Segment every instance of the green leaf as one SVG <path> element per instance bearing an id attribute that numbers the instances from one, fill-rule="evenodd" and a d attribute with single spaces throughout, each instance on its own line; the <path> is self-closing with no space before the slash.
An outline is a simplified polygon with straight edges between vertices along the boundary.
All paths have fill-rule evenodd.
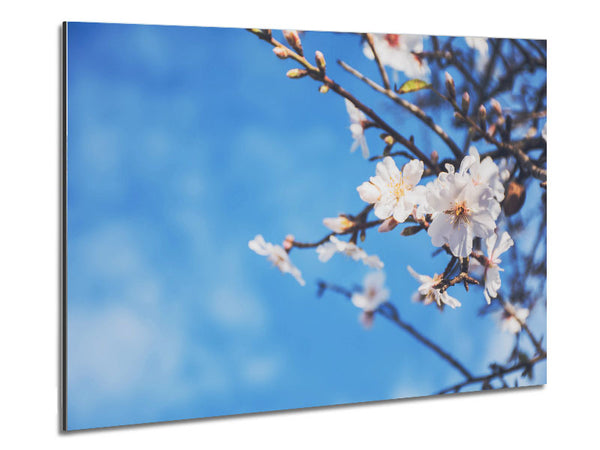
<path id="1" fill-rule="evenodd" d="M 413 79 L 404 83 L 400 87 L 396 92 L 400 94 L 408 93 L 417 91 L 430 88 L 431 84 L 419 79 Z"/>

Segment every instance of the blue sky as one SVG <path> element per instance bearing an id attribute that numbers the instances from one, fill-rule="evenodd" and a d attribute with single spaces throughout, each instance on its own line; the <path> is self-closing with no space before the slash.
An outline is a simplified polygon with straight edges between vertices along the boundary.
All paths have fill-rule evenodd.
<path id="1" fill-rule="evenodd" d="M 243 30 L 200 28 L 70 23 L 68 31 L 68 429 L 78 429 L 427 395 L 461 379 L 460 374 L 382 317 L 367 332 L 358 323 L 359 310 L 332 293 L 317 300 L 315 281 L 320 278 L 347 286 L 360 283 L 368 268 L 338 255 L 325 265 L 317 260 L 314 250 L 292 251 L 292 259 L 301 269 L 308 286 L 302 287 L 248 249 L 247 242 L 259 233 L 277 244 L 290 232 L 300 240 L 315 240 L 327 233 L 321 219 L 345 212 L 357 212 L 364 206 L 355 188 L 374 173 L 374 164 L 348 152 L 352 142 L 343 100 L 332 93 L 321 95 L 313 80 L 288 80 L 284 73 L 294 65 L 274 57 L 269 46 Z M 434 308 L 412 303 L 409 298 L 418 285 L 405 269 L 408 264 L 421 273 L 441 272 L 447 262 L 444 256 L 431 257 L 433 248 L 424 232 L 411 238 L 370 232 L 364 246 L 368 252 L 377 254 L 386 262 L 387 284 L 403 317 L 459 358 L 475 373 L 484 372 L 493 358 L 505 359 L 514 338 L 500 331 L 494 316 L 477 317 L 477 310 L 486 302 L 479 288 L 467 295 L 455 290 L 464 307 L 441 314 Z M 318 48 L 325 54 L 331 76 L 381 112 L 393 124 L 413 135 L 424 148 L 437 149 L 444 157 L 444 146 L 403 111 L 399 111 L 335 66 L 338 57 L 376 79 L 378 69 L 363 56 L 358 36 L 308 32 L 302 39 L 308 55 Z M 545 335 L 545 310 L 533 311 L 532 327 Z M 379 150 L 376 130 L 366 134 L 373 152 Z M 545 383 L 545 364 L 536 367 L 535 383 Z"/>

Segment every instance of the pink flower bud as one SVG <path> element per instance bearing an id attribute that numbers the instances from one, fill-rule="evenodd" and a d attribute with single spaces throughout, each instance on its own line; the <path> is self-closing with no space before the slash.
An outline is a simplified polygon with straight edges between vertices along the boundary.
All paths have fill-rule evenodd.
<path id="1" fill-rule="evenodd" d="M 365 329 L 369 329 L 372 327 L 374 319 L 374 313 L 365 311 L 361 313 L 360 317 L 360 321 L 363 326 Z"/>
<path id="2" fill-rule="evenodd" d="M 290 234 L 286 236 L 283 243 L 283 248 L 287 251 L 289 251 L 293 246 L 294 241 L 295 239 L 293 235 Z"/>
<path id="3" fill-rule="evenodd" d="M 491 103 L 492 108 L 498 115 L 502 116 L 502 108 L 499 102 L 495 99 L 491 99 L 490 103 Z"/>
<path id="4" fill-rule="evenodd" d="M 286 59 L 289 55 L 289 54 L 288 50 L 284 47 L 279 47 L 279 46 L 273 48 L 273 51 L 276 56 L 281 59 Z"/>
<path id="5" fill-rule="evenodd" d="M 337 233 L 343 233 L 349 229 L 355 226 L 355 222 L 352 221 L 342 214 L 337 217 L 333 218 L 327 218 L 323 219 L 323 224 L 328 228 Z"/>
<path id="6" fill-rule="evenodd" d="M 317 65 L 320 70 L 324 72 L 326 67 L 326 62 L 324 56 L 322 52 L 317 50 L 315 53 L 315 60 Z"/>
<path id="7" fill-rule="evenodd" d="M 464 92 L 462 99 L 461 109 L 464 115 L 465 113 L 465 116 L 468 112 L 470 103 L 470 95 L 467 93 L 469 92 Z"/>
<path id="8" fill-rule="evenodd" d="M 292 69 L 287 72 L 286 75 L 289 78 L 294 79 L 298 79 L 303 77 L 307 75 L 308 74 L 307 70 L 303 69 L 301 69 L 295 68 L 297 69 Z"/>
<path id="9" fill-rule="evenodd" d="M 446 83 L 446 88 L 450 97 L 450 98 L 454 99 L 456 96 L 455 84 L 453 79 L 451 75 L 447 72 L 445 72 Z"/>
<path id="10" fill-rule="evenodd" d="M 480 105 L 478 113 L 480 122 L 481 121 L 485 121 L 487 116 L 487 112 L 485 107 L 484 105 Z"/>
<path id="11" fill-rule="evenodd" d="M 294 30 L 285 30 L 284 29 L 283 34 L 285 38 L 290 45 L 295 50 L 302 56 L 303 56 L 303 51 L 300 38 L 298 32 Z"/>
<path id="12" fill-rule="evenodd" d="M 389 217 L 382 222 L 378 229 L 379 232 L 388 232 L 393 230 L 393 229 L 400 223 L 393 218 L 394 217 Z"/>

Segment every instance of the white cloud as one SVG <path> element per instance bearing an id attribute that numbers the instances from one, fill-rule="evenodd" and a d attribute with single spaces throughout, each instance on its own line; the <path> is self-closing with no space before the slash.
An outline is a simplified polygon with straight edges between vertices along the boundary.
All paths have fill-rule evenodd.
<path id="1" fill-rule="evenodd" d="M 258 329 L 264 327 L 266 320 L 266 313 L 260 302 L 256 297 L 247 290 L 230 287 L 217 288 L 210 301 L 210 310 L 212 318 L 225 327 Z"/>
<path id="2" fill-rule="evenodd" d="M 244 381 L 250 385 L 266 385 L 272 381 L 277 377 L 281 370 L 283 362 L 280 358 L 273 356 L 264 356 L 262 357 L 256 357 L 249 360 L 244 363 L 241 370 L 241 374 Z"/>
<path id="3" fill-rule="evenodd" d="M 69 317 L 69 335 L 74 337 L 69 342 L 69 382 L 75 385 L 85 383 L 104 395 L 116 396 L 129 395 L 132 388 L 151 381 L 164 381 L 173 376 L 177 369 L 182 350 L 181 338 L 171 330 L 161 330 L 159 324 L 150 319 L 140 317 L 139 311 L 112 304 L 102 309 L 85 312 L 76 312 Z"/>
<path id="4" fill-rule="evenodd" d="M 207 288 L 201 297 L 192 289 L 180 291 L 177 297 L 172 297 L 174 280 L 169 278 L 169 286 L 154 261 L 146 256 L 148 240 L 136 222 L 116 221 L 99 227 L 93 231 L 72 240 L 70 249 L 75 257 L 70 261 L 78 270 L 76 288 L 70 292 L 68 324 L 68 366 L 69 412 L 73 425 L 85 427 L 96 424 L 117 424 L 130 417 L 137 421 L 163 420 L 166 412 L 177 418 L 178 412 L 191 408 L 198 415 L 212 404 L 227 405 L 236 391 L 236 385 L 262 386 L 276 379 L 282 367 L 281 359 L 264 350 L 263 339 L 266 334 L 267 312 L 261 300 L 255 296 L 244 280 L 244 268 L 235 258 L 230 247 L 216 253 L 213 270 L 228 272 L 233 286 L 213 285 L 210 279 L 197 285 Z M 199 339 L 197 331 L 207 329 L 211 333 Z M 197 248 L 193 252 L 210 250 Z M 190 274 L 182 274 L 185 281 Z M 188 216 L 184 222 L 190 225 Z"/>
<path id="5" fill-rule="evenodd" d="M 417 397 L 430 395 L 436 391 L 436 386 L 426 377 L 424 377 L 422 373 L 418 373 L 416 372 L 406 372 L 401 376 L 393 387 L 390 393 L 390 397 L 395 399 Z"/>

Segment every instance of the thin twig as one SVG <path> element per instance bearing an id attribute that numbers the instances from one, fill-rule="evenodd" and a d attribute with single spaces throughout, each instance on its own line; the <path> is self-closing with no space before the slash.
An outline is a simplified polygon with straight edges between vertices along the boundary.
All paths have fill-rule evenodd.
<path id="1" fill-rule="evenodd" d="M 537 340 L 534 336 L 527 324 L 516 315 L 514 309 L 510 307 L 498 292 L 497 297 L 498 302 L 502 305 L 505 312 L 515 319 L 526 333 L 537 351 L 538 355 L 546 355 L 546 352 L 541 345 L 540 341 Z"/>
<path id="2" fill-rule="evenodd" d="M 389 90 L 391 87 L 387 73 L 380 59 L 375 47 L 372 35 L 369 33 L 365 33 L 364 36 L 374 56 L 377 65 L 380 72 L 385 89 Z"/>
<path id="3" fill-rule="evenodd" d="M 477 122 L 467 115 L 463 113 L 455 99 L 447 97 L 431 87 L 432 91 L 450 103 L 453 107 L 458 118 L 467 124 L 484 138 L 488 142 L 494 145 L 499 149 L 505 150 L 516 158 L 522 168 L 528 171 L 536 178 L 542 181 L 546 181 L 547 177 L 547 170 L 536 165 L 532 159 L 518 146 L 501 142 L 497 140 L 483 129 L 479 125 Z"/>
<path id="4" fill-rule="evenodd" d="M 373 208 L 375 206 L 369 203 L 361 212 L 355 216 L 350 216 L 355 224 L 342 232 L 332 232 L 328 234 L 321 239 L 315 242 L 304 242 L 292 241 L 291 243 L 292 247 L 301 248 L 314 248 L 328 241 L 332 236 L 341 235 L 353 234 L 359 231 L 368 229 L 379 225 L 384 221 L 380 219 L 372 221 L 365 221 L 369 213 Z"/>
<path id="5" fill-rule="evenodd" d="M 472 374 L 466 369 L 466 367 L 450 354 L 414 328 L 413 326 L 401 319 L 400 315 L 394 305 L 389 302 L 386 302 L 378 308 L 375 312 L 381 315 L 394 323 L 424 345 L 433 351 L 464 375 L 469 380 L 473 378 Z M 352 292 L 340 286 L 328 284 L 324 282 L 320 282 L 319 287 L 321 291 L 327 290 L 331 290 L 343 295 L 349 299 L 352 297 Z"/>
<path id="6" fill-rule="evenodd" d="M 437 61 L 440 65 L 443 68 L 451 65 L 455 67 L 475 89 L 479 89 L 479 85 L 473 76 L 470 70 L 466 68 L 457 56 L 455 52 L 448 50 L 443 50 L 441 51 L 425 52 L 415 53 L 420 58 L 424 58 L 431 61 Z M 444 65 L 443 60 L 447 60 Z"/>
<path id="7" fill-rule="evenodd" d="M 546 354 L 538 355 L 530 360 L 521 362 L 507 368 L 499 366 L 494 366 L 497 368 L 488 374 L 477 376 L 441 390 L 435 394 L 438 395 L 453 392 L 458 392 L 465 387 L 472 384 L 481 383 L 489 385 L 491 381 L 497 378 L 501 379 L 504 376 L 517 371 L 531 367 L 547 358 Z"/>
<path id="8" fill-rule="evenodd" d="M 446 143 L 456 158 L 462 158 L 463 154 L 461 150 L 458 146 L 442 128 L 429 116 L 417 106 L 400 97 L 392 90 L 389 87 L 385 88 L 376 83 L 343 61 L 338 60 L 338 64 L 347 71 L 368 85 L 375 90 L 385 95 L 399 105 L 406 109 L 430 128 Z"/>
<path id="9" fill-rule="evenodd" d="M 260 30 L 250 29 L 249 31 L 268 43 L 273 46 L 283 48 L 286 50 L 288 56 L 303 66 L 310 77 L 325 84 L 329 89 L 348 100 L 372 120 L 381 129 L 391 135 L 393 139 L 408 149 L 416 157 L 421 160 L 431 169 L 439 172 L 439 167 L 430 160 L 412 141 L 406 138 L 392 127 L 371 109 L 360 101 L 353 95 L 325 74 L 325 72 L 314 66 L 305 58 L 272 37 L 271 33 Z"/>

